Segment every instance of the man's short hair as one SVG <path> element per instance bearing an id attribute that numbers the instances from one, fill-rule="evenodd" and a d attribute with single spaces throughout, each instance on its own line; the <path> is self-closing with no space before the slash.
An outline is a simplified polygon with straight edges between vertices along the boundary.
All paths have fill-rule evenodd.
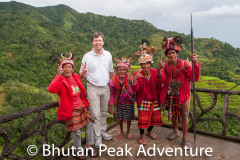
<path id="1" fill-rule="evenodd" d="M 93 42 L 94 38 L 99 38 L 97 37 L 101 36 L 104 42 L 104 37 L 103 33 L 99 32 L 94 32 L 93 37 L 92 35 L 92 40 Z"/>

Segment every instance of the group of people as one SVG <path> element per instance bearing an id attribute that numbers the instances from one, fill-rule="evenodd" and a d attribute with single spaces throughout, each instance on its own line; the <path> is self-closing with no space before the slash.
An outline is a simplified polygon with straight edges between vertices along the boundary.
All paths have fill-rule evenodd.
<path id="1" fill-rule="evenodd" d="M 73 73 L 74 69 L 74 60 L 70 59 L 73 55 L 69 54 L 58 62 L 57 74 L 49 86 L 49 92 L 58 93 L 60 99 L 57 114 L 57 119 L 66 123 L 68 132 L 73 132 L 73 140 L 75 148 L 81 148 L 81 133 L 80 129 L 85 127 L 86 137 L 86 148 L 90 149 L 89 154 L 94 157 L 98 156 L 98 151 L 93 149 L 93 144 L 97 148 L 101 147 L 102 140 L 112 140 L 113 136 L 107 133 L 107 116 L 108 108 L 110 113 L 116 111 L 121 133 L 116 137 L 121 140 L 124 135 L 123 126 L 123 122 L 127 120 L 127 126 L 126 139 L 132 139 L 133 137 L 130 132 L 131 121 L 135 119 L 134 104 L 136 101 L 138 112 L 138 125 L 140 136 L 138 140 L 140 144 L 146 145 L 146 140 L 144 137 L 144 128 L 148 129 L 145 135 L 153 139 L 157 138 L 156 134 L 152 132 L 153 126 L 158 126 L 163 124 L 161 114 L 163 107 L 169 111 L 169 119 L 172 120 L 174 131 L 166 137 L 171 141 L 179 136 L 178 123 L 182 125 L 183 136 L 182 141 L 182 146 L 186 149 L 191 147 L 188 137 L 188 118 L 190 102 L 190 86 L 189 81 L 192 81 L 193 74 L 191 65 L 185 60 L 178 59 L 180 48 L 184 40 L 178 36 L 163 39 L 162 48 L 167 59 L 162 61 L 162 56 L 158 64 L 157 69 L 152 69 L 153 60 L 153 56 L 157 50 L 153 47 L 149 47 L 149 42 L 144 39 L 139 51 L 135 53 L 139 58 L 140 69 L 131 76 L 129 73 L 131 58 L 121 57 L 116 57 L 116 76 L 114 72 L 112 57 L 111 53 L 103 49 L 104 41 L 104 35 L 99 32 L 95 32 L 92 38 L 93 49 L 83 57 L 79 74 Z M 195 77 L 197 82 L 200 76 L 200 65 L 197 61 L 197 57 L 194 53 L 190 58 L 195 67 Z M 85 96 L 85 89 L 80 79 L 87 77 L 87 99 Z M 86 159 L 86 156 L 75 156 L 76 159 Z"/>

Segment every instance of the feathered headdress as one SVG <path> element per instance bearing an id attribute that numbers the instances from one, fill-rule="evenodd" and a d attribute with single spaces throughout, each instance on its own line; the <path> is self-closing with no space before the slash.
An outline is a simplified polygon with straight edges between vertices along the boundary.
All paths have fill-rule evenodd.
<path id="1" fill-rule="evenodd" d="M 56 62 L 58 62 L 58 64 L 62 64 L 63 67 L 65 64 L 72 64 L 73 68 L 74 66 L 74 64 L 76 60 L 76 54 L 73 54 L 69 52 L 69 54 L 68 52 L 64 58 L 64 56 L 62 52 L 61 55 L 62 59 L 61 60 L 58 56 L 54 55 L 50 56 L 50 60 L 52 60 L 52 65 Z"/>
<path id="2" fill-rule="evenodd" d="M 141 58 L 140 56 L 139 60 L 140 65 L 141 63 L 145 63 L 149 61 L 149 62 L 153 63 L 153 56 L 157 50 L 155 47 L 149 47 L 150 43 L 147 39 L 142 39 L 142 42 L 140 46 L 139 45 L 140 49 L 141 50 L 139 50 L 135 53 L 133 54 L 138 57 L 141 55 Z"/>
<path id="3" fill-rule="evenodd" d="M 166 54 L 168 50 L 171 50 L 169 49 L 179 51 L 179 47 L 181 47 L 183 49 L 182 43 L 183 45 L 184 43 L 187 47 L 187 44 L 183 39 L 181 36 L 177 36 L 168 38 L 164 37 L 162 44 L 162 46 L 161 46 L 163 50 L 165 53 Z"/>
<path id="4" fill-rule="evenodd" d="M 130 63 L 131 65 L 132 61 L 131 57 L 121 57 L 119 53 L 118 53 L 117 57 L 114 58 L 115 61 L 117 65 L 116 66 L 116 70 L 119 66 L 123 66 L 127 68 L 128 70 L 130 67 Z"/>

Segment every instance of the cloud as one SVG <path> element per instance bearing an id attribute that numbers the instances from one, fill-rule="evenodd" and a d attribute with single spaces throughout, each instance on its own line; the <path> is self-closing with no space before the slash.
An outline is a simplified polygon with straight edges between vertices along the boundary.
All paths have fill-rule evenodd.
<path id="1" fill-rule="evenodd" d="M 202 18 L 206 18 L 207 16 L 207 18 L 228 17 L 240 17 L 240 5 L 238 4 L 236 4 L 231 6 L 229 5 L 223 5 L 220 7 L 214 7 L 209 10 L 205 11 L 196 12 L 194 13 L 197 17 Z"/>

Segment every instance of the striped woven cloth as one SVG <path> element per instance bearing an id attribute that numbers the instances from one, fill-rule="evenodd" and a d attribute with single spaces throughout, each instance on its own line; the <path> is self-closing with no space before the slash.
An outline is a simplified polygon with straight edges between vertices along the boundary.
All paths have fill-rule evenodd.
<path id="1" fill-rule="evenodd" d="M 134 104 L 132 100 L 126 100 L 126 99 L 121 103 L 117 104 L 117 109 L 116 107 L 117 113 L 117 118 L 118 120 L 129 121 L 134 120 Z"/>
<path id="2" fill-rule="evenodd" d="M 80 129 L 81 128 L 85 127 L 88 123 L 91 118 L 87 109 L 85 105 L 84 104 L 83 102 L 82 105 L 73 109 L 72 118 L 69 120 L 65 121 L 65 122 L 67 126 L 67 130 L 68 132 L 72 132 Z"/>
<path id="3" fill-rule="evenodd" d="M 150 111 L 152 103 L 152 101 L 142 101 L 141 105 L 138 108 L 138 128 L 143 128 L 141 129 L 148 128 L 150 126 L 156 126 L 163 125 L 161 114 L 161 112 L 159 104 L 155 100 L 154 108 L 151 115 L 150 116 Z M 150 125 L 149 123 L 150 121 Z"/>
<path id="4" fill-rule="evenodd" d="M 150 111 L 151 105 L 152 105 L 152 101 L 149 101 L 143 100 L 139 107 L 138 106 L 138 110 L 143 111 Z M 153 111 L 155 111 L 160 110 L 160 106 L 156 100 L 155 102 Z"/>

